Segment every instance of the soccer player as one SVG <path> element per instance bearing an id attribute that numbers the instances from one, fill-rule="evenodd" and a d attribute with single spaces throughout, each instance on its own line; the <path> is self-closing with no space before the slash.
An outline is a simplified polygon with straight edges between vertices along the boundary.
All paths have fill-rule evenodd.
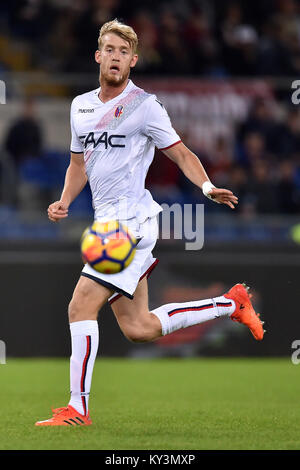
<path id="1" fill-rule="evenodd" d="M 75 288 L 68 310 L 71 337 L 72 353 L 70 360 L 70 375 L 71 397 L 67 406 L 55 409 L 51 418 L 35 423 L 40 426 L 74 426 L 91 424 L 88 408 L 92 374 L 99 341 L 97 316 L 102 306 L 109 301 L 121 330 L 128 339 L 134 342 L 147 342 L 180 329 L 224 316 L 246 325 L 257 340 L 262 340 L 264 333 L 262 323 L 253 309 L 246 285 L 237 284 L 222 296 L 209 299 L 163 305 L 150 312 L 148 304 L 147 278 L 157 262 L 152 254 L 157 238 L 157 215 L 161 209 L 144 185 L 147 172 L 153 159 L 155 146 L 177 164 L 187 178 L 202 190 L 204 194 L 215 202 L 226 205 L 233 209 L 239 200 L 230 190 L 217 188 L 211 183 L 199 159 L 184 145 L 172 126 L 166 110 L 156 97 L 139 88 L 129 79 L 130 69 L 136 65 L 138 58 L 136 52 L 138 40 L 134 30 L 130 27 L 115 20 L 104 24 L 100 31 L 95 59 L 100 66 L 100 87 L 76 97 L 71 104 L 71 156 L 60 200 L 51 204 L 48 209 L 48 217 L 53 223 L 68 217 L 68 207 L 89 181 L 91 189 L 96 220 L 105 221 L 116 219 L 122 220 L 140 240 L 132 263 L 122 272 L 115 274 L 101 274 L 86 264 Z"/>

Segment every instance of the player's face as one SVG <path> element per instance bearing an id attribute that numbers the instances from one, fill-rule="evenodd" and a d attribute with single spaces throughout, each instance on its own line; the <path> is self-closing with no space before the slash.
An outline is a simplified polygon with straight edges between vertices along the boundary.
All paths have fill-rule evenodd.
<path id="1" fill-rule="evenodd" d="M 108 33 L 103 37 L 101 50 L 96 51 L 95 56 L 96 62 L 100 64 L 100 68 L 101 80 L 104 79 L 106 83 L 112 86 L 120 86 L 127 80 L 130 72 L 130 68 L 135 66 L 138 56 L 133 53 L 129 43 L 114 33 Z"/>

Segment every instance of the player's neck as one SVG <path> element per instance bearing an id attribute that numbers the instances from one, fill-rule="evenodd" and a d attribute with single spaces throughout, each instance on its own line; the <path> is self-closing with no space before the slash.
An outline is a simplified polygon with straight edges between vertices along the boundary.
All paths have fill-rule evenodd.
<path id="1" fill-rule="evenodd" d="M 98 95 L 99 99 L 104 103 L 105 103 L 113 99 L 122 93 L 127 86 L 130 79 L 126 79 L 120 86 L 113 86 L 109 84 L 104 80 L 100 78 L 100 91 Z"/>

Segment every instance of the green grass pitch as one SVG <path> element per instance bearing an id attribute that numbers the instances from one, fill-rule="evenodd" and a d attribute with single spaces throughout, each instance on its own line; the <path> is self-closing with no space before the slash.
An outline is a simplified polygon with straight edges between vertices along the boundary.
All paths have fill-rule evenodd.
<path id="1" fill-rule="evenodd" d="M 300 366 L 292 365 L 290 358 L 278 359 L 181 359 L 139 360 L 98 358 L 95 365 L 90 407 L 93 425 L 89 427 L 63 427 L 39 428 L 34 426 L 35 421 L 51 417 L 51 407 L 65 406 L 69 398 L 69 363 L 67 359 L 8 359 L 6 365 L 0 365 L 0 389 L 1 405 L 0 449 L 91 450 L 95 449 L 116 450 L 156 450 L 269 449 L 300 449 L 300 412 L 299 401 L 300 383 L 299 378 Z"/>

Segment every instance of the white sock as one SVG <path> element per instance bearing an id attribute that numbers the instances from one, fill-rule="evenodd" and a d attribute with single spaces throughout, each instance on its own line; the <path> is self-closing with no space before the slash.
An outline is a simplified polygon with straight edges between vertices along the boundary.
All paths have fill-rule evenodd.
<path id="1" fill-rule="evenodd" d="M 97 353 L 99 341 L 99 335 L 98 322 L 95 320 L 87 320 L 70 323 L 70 328 L 72 344 L 72 354 L 70 360 L 70 378 L 71 398 L 69 404 L 77 410 L 81 415 L 88 415 L 88 407 L 89 395 L 91 386 L 92 374 Z"/>
<path id="2" fill-rule="evenodd" d="M 235 310 L 235 303 L 234 301 L 223 296 L 213 298 L 199 301 L 194 301 L 182 303 L 172 303 L 164 305 L 152 311 L 160 320 L 162 327 L 162 335 L 166 335 L 179 329 L 206 322 L 210 320 L 218 318 L 222 316 L 230 316 Z"/>

